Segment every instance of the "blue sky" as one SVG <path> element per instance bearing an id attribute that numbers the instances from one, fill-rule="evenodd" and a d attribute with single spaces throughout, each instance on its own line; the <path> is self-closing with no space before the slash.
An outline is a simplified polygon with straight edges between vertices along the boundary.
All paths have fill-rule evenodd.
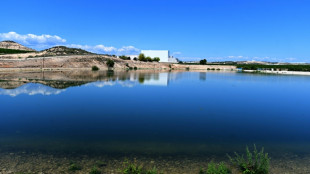
<path id="1" fill-rule="evenodd" d="M 228 60 L 253 60 L 299 62 L 310 62 L 310 1 L 304 0 L 201 0 L 91 0 L 79 0 L 11 0 L 1 2 L 0 19 L 0 40 L 15 40 L 37 49 L 41 49 L 56 45 L 74 46 L 102 53 L 131 54 L 137 53 L 141 49 L 166 49 L 176 56 L 184 60 L 194 60 L 205 58 L 211 61 Z"/>

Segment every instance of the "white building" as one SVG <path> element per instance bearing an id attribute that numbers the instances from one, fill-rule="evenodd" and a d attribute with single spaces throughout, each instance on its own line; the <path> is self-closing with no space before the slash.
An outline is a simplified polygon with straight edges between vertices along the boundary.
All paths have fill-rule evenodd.
<path id="1" fill-rule="evenodd" d="M 160 62 L 169 62 L 169 51 L 167 50 L 141 50 L 141 53 L 145 55 L 145 57 L 149 57 L 153 58 L 158 57 L 160 58 Z"/>

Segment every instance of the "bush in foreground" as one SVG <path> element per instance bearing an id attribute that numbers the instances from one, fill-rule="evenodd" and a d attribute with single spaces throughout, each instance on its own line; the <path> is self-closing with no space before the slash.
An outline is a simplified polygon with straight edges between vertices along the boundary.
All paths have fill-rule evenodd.
<path id="1" fill-rule="evenodd" d="M 90 174 L 101 174 L 102 172 L 95 166 L 94 166 L 89 173 Z"/>
<path id="2" fill-rule="evenodd" d="M 123 169 L 120 170 L 120 173 L 125 174 L 157 174 L 159 173 L 155 167 L 154 168 L 150 170 L 145 169 L 140 165 L 135 164 L 137 163 L 130 163 L 127 161 L 126 160 L 123 164 Z"/>
<path id="3" fill-rule="evenodd" d="M 68 170 L 70 171 L 74 171 L 81 170 L 81 166 L 78 165 L 74 163 L 70 165 Z"/>
<path id="4" fill-rule="evenodd" d="M 199 174 L 231 174 L 231 170 L 222 162 L 218 164 L 213 163 L 215 162 L 211 162 L 208 164 L 208 168 L 206 170 L 202 169 L 200 170 Z"/>
<path id="5" fill-rule="evenodd" d="M 268 157 L 268 153 L 264 153 L 264 149 L 263 147 L 259 153 L 255 145 L 254 146 L 253 154 L 252 151 L 251 153 L 248 147 L 246 147 L 246 156 L 245 158 L 242 154 L 241 156 L 237 153 L 235 151 L 235 157 L 233 158 L 228 155 L 229 158 L 232 164 L 236 167 L 244 174 L 268 174 L 269 172 L 269 164 L 270 158 Z"/>

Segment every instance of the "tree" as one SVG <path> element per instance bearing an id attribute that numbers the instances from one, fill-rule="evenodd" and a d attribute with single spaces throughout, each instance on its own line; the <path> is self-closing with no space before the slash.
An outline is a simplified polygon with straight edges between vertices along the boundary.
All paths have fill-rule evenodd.
<path id="1" fill-rule="evenodd" d="M 160 58 L 159 57 L 155 57 L 154 59 L 153 57 L 153 61 L 159 62 L 160 60 Z"/>
<path id="2" fill-rule="evenodd" d="M 141 61 L 146 61 L 145 55 L 142 53 L 140 54 L 139 55 L 138 60 Z"/>
<path id="3" fill-rule="evenodd" d="M 106 63 L 109 68 L 110 68 L 114 67 L 114 61 L 110 59 L 108 59 Z"/>
<path id="4" fill-rule="evenodd" d="M 124 60 L 130 60 L 130 57 L 128 57 L 124 55 L 118 57 Z"/>
<path id="5" fill-rule="evenodd" d="M 200 61 L 201 66 L 202 65 L 206 65 L 207 64 L 207 60 L 205 59 L 201 60 Z"/>
<path id="6" fill-rule="evenodd" d="M 148 57 L 145 58 L 145 61 L 152 62 L 152 58 L 148 56 Z"/>

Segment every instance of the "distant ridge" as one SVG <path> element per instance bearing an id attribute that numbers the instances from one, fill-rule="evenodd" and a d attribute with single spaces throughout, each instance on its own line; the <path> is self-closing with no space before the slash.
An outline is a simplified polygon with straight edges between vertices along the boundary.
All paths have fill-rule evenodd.
<path id="1" fill-rule="evenodd" d="M 85 50 L 77 48 L 69 48 L 65 46 L 57 46 L 41 51 L 42 52 L 45 54 L 50 55 L 86 55 L 95 54 L 90 52 L 89 52 Z"/>
<path id="2" fill-rule="evenodd" d="M 36 50 L 29 48 L 18 43 L 10 40 L 5 40 L 7 41 L 1 41 L 0 44 L 0 48 L 5 49 L 17 50 L 24 51 L 36 51 Z"/>

